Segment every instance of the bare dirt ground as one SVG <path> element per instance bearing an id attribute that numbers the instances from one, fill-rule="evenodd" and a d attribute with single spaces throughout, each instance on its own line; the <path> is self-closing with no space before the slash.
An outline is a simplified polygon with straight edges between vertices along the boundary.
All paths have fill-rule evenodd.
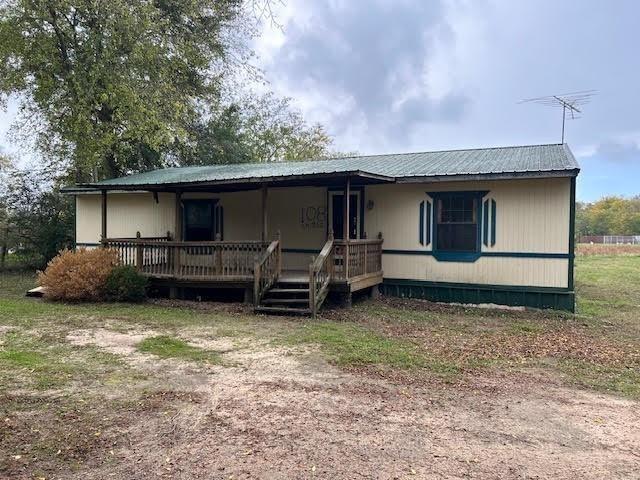
<path id="1" fill-rule="evenodd" d="M 93 344 L 118 355 L 135 366 L 154 373 L 157 391 L 144 405 L 129 412 L 119 421 L 102 425 L 102 447 L 92 454 L 90 460 L 55 478 L 98 479 L 194 478 L 213 479 L 273 479 L 310 478 L 333 479 L 377 478 L 588 479 L 640 478 L 640 409 L 637 402 L 570 387 L 536 370 L 468 377 L 453 385 L 433 380 L 406 382 L 389 380 L 366 371 L 350 372 L 335 368 L 313 349 L 276 347 L 255 340 L 238 346 L 236 339 L 222 338 L 214 341 L 193 337 L 192 343 L 223 351 L 224 365 L 196 365 L 135 352 L 134 345 L 153 331 L 119 332 L 97 329 L 71 332 L 67 340 L 80 345 Z"/>

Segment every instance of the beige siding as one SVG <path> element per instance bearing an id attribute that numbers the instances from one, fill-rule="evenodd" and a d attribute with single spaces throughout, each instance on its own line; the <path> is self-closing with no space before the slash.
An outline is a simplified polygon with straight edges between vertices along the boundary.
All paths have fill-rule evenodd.
<path id="1" fill-rule="evenodd" d="M 151 193 L 109 193 L 107 204 L 107 237 L 134 237 L 139 230 L 142 236 L 158 236 L 165 235 L 169 231 L 173 232 L 175 198 L 173 194 L 163 193 L 158 194 L 158 203 L 156 203 Z M 99 242 L 101 233 L 101 195 L 97 194 L 76 195 L 76 242 L 80 244 L 85 243 L 91 244 Z"/>
<path id="2" fill-rule="evenodd" d="M 565 288 L 567 284 L 568 259 L 522 258 L 482 257 L 474 262 L 450 262 L 438 261 L 432 256 L 385 254 L 383 258 L 383 269 L 385 278 L 393 278 L 439 282 L 463 283 L 516 286 L 536 286 Z"/>
<path id="3" fill-rule="evenodd" d="M 372 202 L 371 208 L 365 208 L 364 229 L 370 239 L 382 232 L 385 250 L 408 250 L 413 254 L 384 254 L 383 259 L 384 277 L 431 281 L 504 285 L 567 287 L 567 258 L 538 258 L 482 257 L 474 262 L 450 262 L 438 261 L 430 255 L 415 254 L 432 248 L 419 245 L 418 228 L 419 203 L 428 199 L 428 191 L 489 190 L 487 197 L 495 199 L 497 205 L 496 244 L 492 247 L 481 246 L 486 252 L 568 254 L 570 180 L 566 178 L 553 179 L 366 186 L 364 203 Z M 327 229 L 327 189 L 317 187 L 269 188 L 268 197 L 268 235 L 271 239 L 280 230 L 284 249 L 300 249 L 306 251 L 285 253 L 285 268 L 307 269 L 312 255 L 307 250 L 318 251 L 324 243 Z M 143 236 L 165 235 L 168 230 L 174 233 L 174 194 L 159 194 L 158 204 L 150 193 L 113 193 L 108 195 L 108 235 L 132 237 L 139 230 Z M 262 220 L 260 190 L 246 192 L 185 194 L 184 198 L 217 198 L 224 209 L 224 234 L 226 240 L 260 239 Z M 100 237 L 100 195 L 77 195 L 77 243 L 97 243 Z"/>
<path id="4" fill-rule="evenodd" d="M 419 205 L 421 201 L 428 199 L 426 191 L 489 190 L 488 198 L 495 198 L 497 206 L 497 219 L 496 246 L 487 248 L 483 246 L 483 251 L 563 253 L 568 253 L 570 180 L 566 178 L 552 179 L 524 180 L 485 182 L 464 182 L 441 184 L 374 185 L 366 188 L 366 200 L 374 200 L 374 209 L 365 211 L 365 228 L 371 236 L 382 231 L 385 241 L 385 249 L 407 249 L 411 250 L 424 248 L 419 244 L 418 229 Z"/>
<path id="5" fill-rule="evenodd" d="M 426 192 L 466 190 L 489 190 L 487 197 L 495 199 L 497 207 L 496 244 L 492 247 L 482 246 L 482 251 L 517 253 L 543 253 L 568 254 L 570 182 L 567 178 L 551 179 L 397 185 L 379 185 L 367 187 L 366 200 L 373 200 L 373 209 L 365 211 L 365 228 L 370 234 L 383 233 L 385 250 L 429 251 L 431 246 L 425 247 L 419 244 L 419 203 L 429 199 Z M 385 254 L 383 261 L 385 277 L 431 281 L 505 285 L 567 287 L 568 260 L 563 258 L 534 258 L 482 257 L 474 262 L 451 262 L 439 261 L 429 255 Z"/>

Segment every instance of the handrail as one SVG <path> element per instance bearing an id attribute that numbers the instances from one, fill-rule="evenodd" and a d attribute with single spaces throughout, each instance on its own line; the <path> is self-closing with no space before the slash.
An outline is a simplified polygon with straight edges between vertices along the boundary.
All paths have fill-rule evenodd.
<path id="1" fill-rule="evenodd" d="M 333 273 L 333 258 L 332 253 L 334 241 L 332 232 L 330 232 L 329 237 L 319 254 L 309 266 L 309 309 L 314 317 L 319 308 L 327 296 Z"/>
<path id="2" fill-rule="evenodd" d="M 260 258 L 254 263 L 254 302 L 255 306 L 259 305 L 265 292 L 274 284 L 275 284 L 280 276 L 281 272 L 282 259 L 280 238 L 272 242 Z"/>
<path id="3" fill-rule="evenodd" d="M 382 250 L 383 238 L 377 238 L 375 239 L 363 239 L 335 240 L 332 255 L 334 259 L 334 279 L 341 281 L 350 281 L 354 278 L 377 274 L 379 276 L 382 272 Z"/>
<path id="4" fill-rule="evenodd" d="M 383 240 L 378 238 L 374 239 L 352 239 L 348 240 L 349 245 L 370 244 L 382 244 Z M 343 245 L 347 243 L 347 241 L 343 239 L 335 239 L 334 243 L 339 245 Z"/>
<path id="5" fill-rule="evenodd" d="M 140 244 L 154 246 L 165 246 L 188 247 L 206 247 L 225 246 L 248 245 L 260 245 L 265 243 L 259 240 L 227 241 L 181 241 L 169 240 L 165 241 L 155 240 L 150 240 L 143 238 L 108 238 L 104 241 L 107 243 L 114 242 L 129 242 L 133 244 Z"/>

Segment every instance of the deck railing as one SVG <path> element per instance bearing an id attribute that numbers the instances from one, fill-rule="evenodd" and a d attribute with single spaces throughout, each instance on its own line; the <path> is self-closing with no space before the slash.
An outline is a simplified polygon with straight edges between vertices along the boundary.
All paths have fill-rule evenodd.
<path id="1" fill-rule="evenodd" d="M 176 241 L 165 238 L 151 240 L 139 237 L 130 239 L 117 238 L 107 239 L 103 242 L 106 247 L 117 250 L 123 264 L 134 266 L 144 275 L 161 278 L 174 278 L 184 280 L 207 280 L 246 281 L 252 280 L 254 275 L 254 261 L 267 249 L 267 244 L 260 241 L 218 241 L 194 242 Z"/>
<path id="2" fill-rule="evenodd" d="M 347 241 L 343 240 L 335 240 L 333 245 L 334 271 L 334 278 L 337 280 L 346 280 L 361 276 L 373 274 L 377 274 L 382 272 L 382 246 L 383 240 L 380 238 L 376 239 L 352 239 Z"/>
<path id="3" fill-rule="evenodd" d="M 282 263 L 281 245 L 279 237 L 272 242 L 261 256 L 255 263 L 253 271 L 254 273 L 254 304 L 258 306 L 264 294 L 270 287 L 276 283 L 281 273 Z"/>
<path id="4" fill-rule="evenodd" d="M 329 237 L 319 254 L 314 260 L 309 267 L 309 309 L 314 317 L 328 293 L 333 274 L 334 262 L 332 255 L 334 241 L 332 232 L 331 231 Z"/>

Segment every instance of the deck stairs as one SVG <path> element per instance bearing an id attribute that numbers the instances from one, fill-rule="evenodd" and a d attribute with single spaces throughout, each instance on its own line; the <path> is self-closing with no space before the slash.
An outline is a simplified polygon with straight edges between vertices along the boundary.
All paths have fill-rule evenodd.
<path id="1" fill-rule="evenodd" d="M 309 304 L 309 297 L 310 293 L 309 282 L 309 277 L 302 272 L 293 271 L 295 272 L 283 272 L 277 282 L 266 291 L 259 303 L 255 308 L 256 312 L 269 313 L 308 315 L 312 314 Z"/>

